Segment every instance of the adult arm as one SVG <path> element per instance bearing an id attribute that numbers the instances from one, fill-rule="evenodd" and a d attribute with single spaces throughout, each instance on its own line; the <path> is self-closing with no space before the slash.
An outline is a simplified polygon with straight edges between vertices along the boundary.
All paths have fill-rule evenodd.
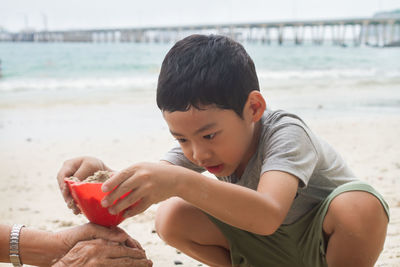
<path id="1" fill-rule="evenodd" d="M 59 258 L 60 258 L 67 252 L 67 248 L 56 239 L 54 234 L 48 232 L 30 229 L 23 227 L 20 232 L 19 245 L 19 251 L 21 262 L 25 264 L 44 266 L 49 266 Z M 9 255 L 9 244 L 11 227 L 6 225 L 0 225 L 0 262 L 10 262 Z"/>
<path id="2" fill-rule="evenodd" d="M 25 227 L 21 229 L 19 241 L 19 250 L 21 262 L 25 264 L 41 266 L 51 266 L 62 258 L 75 246 L 81 241 L 99 239 L 108 240 L 109 244 L 114 246 L 117 244 L 123 248 L 125 252 L 120 254 L 124 256 L 133 258 L 132 255 L 136 255 L 136 259 L 146 259 L 145 253 L 138 242 L 130 237 L 120 228 L 109 229 L 104 227 L 92 224 L 87 224 L 62 231 L 54 233 L 32 229 Z M 0 262 L 9 262 L 9 240 L 11 229 L 9 226 L 0 224 Z M 86 254 L 88 252 L 80 249 L 80 253 L 75 253 L 75 255 L 85 256 L 91 258 L 99 257 L 99 253 Z M 101 252 L 103 257 L 108 257 L 108 250 Z M 114 253 L 114 250 L 109 252 Z"/>

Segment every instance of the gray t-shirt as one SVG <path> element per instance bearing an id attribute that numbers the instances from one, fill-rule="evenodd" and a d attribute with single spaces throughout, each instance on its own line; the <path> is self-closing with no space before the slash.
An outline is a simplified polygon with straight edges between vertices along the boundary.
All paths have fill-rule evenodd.
<path id="1" fill-rule="evenodd" d="M 241 177 L 237 177 L 233 175 L 225 177 L 216 177 L 220 180 L 247 187 L 256 191 L 261 175 L 266 172 L 273 170 L 286 172 L 296 176 L 299 180 L 299 186 L 296 197 L 284 221 L 284 224 L 290 224 L 294 222 L 325 198 L 338 186 L 357 179 L 342 158 L 330 145 L 316 136 L 311 131 L 299 117 L 281 110 L 276 111 L 266 110 L 261 119 L 261 134 L 257 150 L 248 163 Z M 184 155 L 179 145 L 168 152 L 163 159 L 173 164 L 185 167 L 200 172 L 206 171 L 205 170 L 189 161 Z"/>

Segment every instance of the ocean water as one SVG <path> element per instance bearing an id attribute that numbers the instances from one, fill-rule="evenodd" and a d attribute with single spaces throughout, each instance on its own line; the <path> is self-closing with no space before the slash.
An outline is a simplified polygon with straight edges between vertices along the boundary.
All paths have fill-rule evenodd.
<path id="1" fill-rule="evenodd" d="M 34 103 L 47 104 L 92 101 L 131 101 L 135 103 L 155 105 L 154 97 L 158 75 L 163 58 L 173 44 L 97 43 L 0 43 L 1 76 L 0 83 L 0 107 L 11 107 L 20 103 L 30 104 Z M 400 48 L 342 47 L 327 45 L 318 46 L 308 45 L 299 46 L 291 45 L 283 46 L 245 43 L 243 44 L 255 63 L 262 91 L 267 100 L 267 104 L 274 109 L 284 109 L 303 114 L 347 115 L 352 114 L 400 114 Z"/>

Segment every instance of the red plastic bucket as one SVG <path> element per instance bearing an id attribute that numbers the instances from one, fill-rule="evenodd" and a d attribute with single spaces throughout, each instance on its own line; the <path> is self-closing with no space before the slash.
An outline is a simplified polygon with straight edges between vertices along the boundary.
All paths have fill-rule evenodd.
<path id="1" fill-rule="evenodd" d="M 79 206 L 81 210 L 90 222 L 98 224 L 107 227 L 116 226 L 122 222 L 125 218 L 123 216 L 123 211 L 115 215 L 109 213 L 108 208 L 102 207 L 101 202 L 104 197 L 109 194 L 109 192 L 105 193 L 101 190 L 102 183 L 82 183 L 69 180 L 65 178 L 65 180 L 70 190 L 72 196 L 75 201 Z M 119 199 L 121 199 L 128 195 L 131 192 L 128 192 Z M 117 202 L 116 200 L 114 204 Z M 135 203 L 133 206 L 137 204 Z"/>

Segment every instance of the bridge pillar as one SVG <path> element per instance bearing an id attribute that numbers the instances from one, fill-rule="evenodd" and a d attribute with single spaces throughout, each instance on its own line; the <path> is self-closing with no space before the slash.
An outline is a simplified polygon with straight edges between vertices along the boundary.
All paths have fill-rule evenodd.
<path id="1" fill-rule="evenodd" d="M 263 35 L 261 40 L 263 44 L 264 43 L 267 43 L 269 45 L 271 44 L 270 35 L 270 28 L 264 25 L 263 27 L 265 35 Z"/>
<path id="2" fill-rule="evenodd" d="M 395 32 L 395 28 L 394 21 L 390 21 L 389 24 L 390 29 L 389 40 L 389 44 L 391 44 L 394 40 Z"/>
<path id="3" fill-rule="evenodd" d="M 340 38 L 340 45 L 343 45 L 341 46 L 345 45 L 346 27 L 347 28 L 345 24 L 342 21 L 341 25 L 342 31 Z"/>
<path id="4" fill-rule="evenodd" d="M 370 29 L 369 25 L 369 21 L 365 20 L 361 25 L 360 34 L 360 44 L 364 42 L 365 45 L 368 45 L 369 43 L 369 33 Z"/>
<path id="5" fill-rule="evenodd" d="M 304 30 L 303 25 L 295 25 L 297 26 L 293 26 L 294 34 L 294 41 L 296 45 L 301 45 L 303 42 L 304 34 Z"/>
<path id="6" fill-rule="evenodd" d="M 378 46 L 380 45 L 380 36 L 378 26 L 379 28 L 379 24 L 375 24 L 374 26 L 375 40 L 375 45 Z"/>
<path id="7" fill-rule="evenodd" d="M 284 28 L 282 24 L 280 26 L 279 24 L 278 33 L 278 44 L 281 45 L 283 44 L 283 38 Z"/>
<path id="8" fill-rule="evenodd" d="M 357 34 L 357 27 L 359 26 L 358 24 L 354 24 L 353 26 L 352 24 L 352 33 L 353 45 L 355 46 L 359 46 L 360 44 L 359 38 L 359 34 Z M 360 26 L 360 30 L 361 32 L 361 28 Z"/>
<path id="9" fill-rule="evenodd" d="M 387 36 L 388 38 L 387 33 L 387 26 L 389 26 L 385 23 L 380 24 L 382 25 L 383 29 L 382 36 L 383 34 L 382 42 L 383 40 L 382 46 L 385 46 L 387 43 Z"/>
<path id="10" fill-rule="evenodd" d="M 323 44 L 325 36 L 325 26 L 322 24 L 321 24 L 317 27 L 319 27 L 319 41 L 318 41 L 319 43 L 317 44 L 321 45 Z"/>
<path id="11" fill-rule="evenodd" d="M 324 32 L 324 28 L 323 25 L 320 24 L 318 25 L 311 26 L 312 39 L 312 43 L 317 45 L 321 45 L 323 41 Z"/>
<path id="12" fill-rule="evenodd" d="M 231 24 L 229 27 L 229 34 L 230 38 L 233 38 L 231 39 L 236 40 L 236 38 L 234 37 L 236 37 L 234 32 L 234 28 Z"/>
<path id="13" fill-rule="evenodd" d="M 396 41 L 399 41 L 400 43 L 400 22 L 395 24 L 398 30 L 397 35 Z"/>

